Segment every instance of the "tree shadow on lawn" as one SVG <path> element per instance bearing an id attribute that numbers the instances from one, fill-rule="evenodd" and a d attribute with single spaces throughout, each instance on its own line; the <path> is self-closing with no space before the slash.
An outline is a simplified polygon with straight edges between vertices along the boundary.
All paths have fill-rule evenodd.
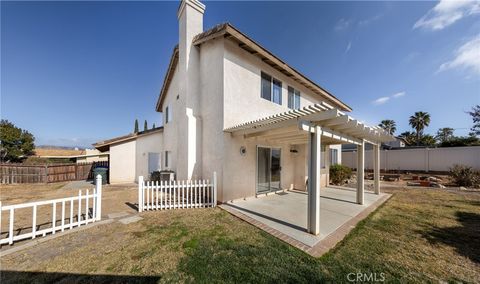
<path id="1" fill-rule="evenodd" d="M 161 276 L 144 276 L 122 275 L 92 274 L 61 273 L 53 272 L 37 272 L 15 271 L 0 271 L 0 281 L 2 284 L 11 283 L 56 283 L 60 282 L 67 283 L 157 283 L 161 278 Z"/>
<path id="2" fill-rule="evenodd" d="M 456 218 L 462 225 L 453 227 L 433 228 L 430 231 L 421 233 L 431 243 L 442 243 L 455 248 L 458 253 L 468 258 L 477 263 L 480 263 L 480 214 L 476 213 L 456 211 Z"/>

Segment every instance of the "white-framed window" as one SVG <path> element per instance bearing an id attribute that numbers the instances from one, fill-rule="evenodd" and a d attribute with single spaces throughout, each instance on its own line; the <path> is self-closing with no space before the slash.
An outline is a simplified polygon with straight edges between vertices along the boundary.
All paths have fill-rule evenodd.
<path id="1" fill-rule="evenodd" d="M 172 121 L 172 111 L 169 105 L 167 105 L 165 109 L 165 124 Z"/>
<path id="2" fill-rule="evenodd" d="M 330 149 L 330 165 L 334 165 L 338 164 L 338 149 Z"/>
<path id="3" fill-rule="evenodd" d="M 165 168 L 168 169 L 170 168 L 171 160 L 171 151 L 165 151 L 164 164 Z"/>
<path id="4" fill-rule="evenodd" d="M 300 109 L 300 91 L 297 90 L 290 86 L 288 88 L 288 108 L 293 109 Z"/>
<path id="5" fill-rule="evenodd" d="M 271 101 L 280 105 L 282 105 L 282 82 L 263 72 L 261 72 L 261 97 L 267 100 Z"/>

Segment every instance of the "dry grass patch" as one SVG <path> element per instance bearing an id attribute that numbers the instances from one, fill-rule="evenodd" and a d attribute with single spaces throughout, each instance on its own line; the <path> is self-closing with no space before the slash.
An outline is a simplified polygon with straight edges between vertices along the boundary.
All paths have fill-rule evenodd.
<path id="1" fill-rule="evenodd" d="M 355 228 L 337 247 L 317 260 L 219 209 L 178 210 L 142 213 L 143 220 L 137 223 L 123 225 L 117 222 L 83 231 L 47 242 L 25 251 L 2 258 L 2 283 L 17 282 L 29 282 L 33 279 L 39 282 L 57 281 L 72 282 L 225 282 L 230 283 L 295 282 L 346 282 L 348 273 L 383 273 L 387 282 L 480 282 L 480 246 L 479 242 L 480 206 L 480 193 L 461 194 L 444 190 L 427 189 L 423 190 L 393 190 L 393 197 Z"/>

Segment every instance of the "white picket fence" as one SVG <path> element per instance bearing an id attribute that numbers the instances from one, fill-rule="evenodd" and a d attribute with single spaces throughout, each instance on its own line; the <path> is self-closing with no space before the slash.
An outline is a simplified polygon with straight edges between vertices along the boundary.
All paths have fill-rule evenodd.
<path id="1" fill-rule="evenodd" d="M 0 230 L 0 245 L 5 244 L 13 244 L 13 242 L 29 238 L 34 239 L 38 236 L 45 236 L 48 234 L 54 234 L 58 231 L 63 231 L 74 228 L 101 220 L 101 215 L 102 207 L 101 203 L 102 195 L 102 180 L 99 174 L 96 180 L 96 186 L 91 194 L 87 188 L 85 195 L 82 195 L 82 190 L 79 190 L 78 196 L 42 201 L 3 206 L 0 201 L 0 228 L 2 223 L 1 214 L 4 211 L 9 212 L 8 225 L 8 233 L 5 238 Z M 29 229 L 29 227 L 21 226 L 18 228 L 15 227 L 15 209 L 32 208 L 32 216 L 31 231 L 23 234 L 21 232 Z M 37 211 L 40 206 L 51 206 L 52 210 L 51 227 L 40 230 L 37 221 Z M 62 207 L 60 212 L 61 219 L 57 221 L 57 203 Z M 66 219 L 66 208 L 69 204 L 69 217 Z M 74 212 L 75 205 L 77 205 L 76 212 Z"/>
<path id="2" fill-rule="evenodd" d="M 216 207 L 217 201 L 217 189 L 216 172 L 213 172 L 213 181 L 207 180 L 202 180 L 164 181 L 156 182 L 144 181 L 143 176 L 139 176 L 138 191 L 138 208 L 139 212 L 150 210 L 179 209 L 212 207 Z"/>

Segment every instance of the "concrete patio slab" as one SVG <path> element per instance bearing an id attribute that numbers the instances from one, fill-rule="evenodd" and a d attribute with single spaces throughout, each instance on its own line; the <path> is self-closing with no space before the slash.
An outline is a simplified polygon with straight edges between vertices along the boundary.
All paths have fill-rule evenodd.
<path id="1" fill-rule="evenodd" d="M 306 251 L 311 250 L 316 247 L 322 247 L 325 252 L 325 243 L 320 245 L 320 242 L 335 233 L 344 233 L 340 240 L 350 231 L 356 223 L 365 217 L 382 203 L 388 199 L 390 195 L 382 193 L 380 195 L 376 195 L 370 192 L 365 192 L 365 205 L 355 204 L 356 194 L 355 190 L 344 188 L 333 188 L 329 187 L 321 190 L 320 213 L 320 234 L 315 236 L 307 232 L 307 194 L 299 192 L 291 191 L 283 195 L 273 195 L 261 198 L 243 200 L 226 203 L 221 205 L 222 208 L 241 218 L 290 243 Z M 338 235 L 333 238 L 338 240 Z"/>
<path id="2" fill-rule="evenodd" d="M 123 211 L 119 212 L 112 213 L 107 215 L 109 219 L 113 219 L 118 218 L 125 217 L 130 215 L 130 213 Z"/>
<path id="3" fill-rule="evenodd" d="M 124 224 L 128 224 L 137 222 L 143 219 L 142 217 L 136 216 L 133 216 L 125 218 L 119 220 L 120 223 Z"/>

